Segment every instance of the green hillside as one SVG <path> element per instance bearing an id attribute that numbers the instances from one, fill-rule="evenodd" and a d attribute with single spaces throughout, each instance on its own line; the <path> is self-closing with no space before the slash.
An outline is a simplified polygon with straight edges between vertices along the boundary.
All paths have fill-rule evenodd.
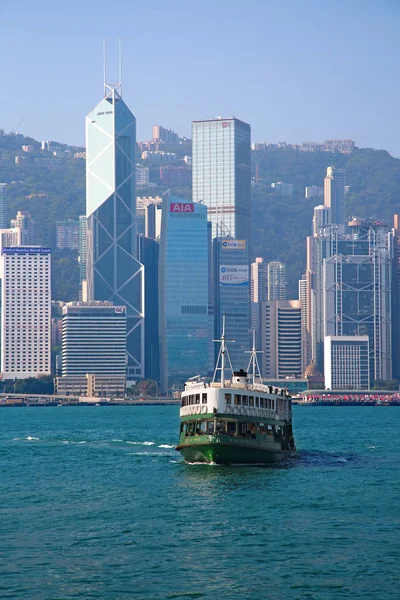
<path id="1" fill-rule="evenodd" d="M 347 215 L 352 216 L 374 216 L 392 221 L 392 215 L 400 210 L 400 160 L 392 157 L 386 152 L 369 149 L 357 149 L 350 155 L 335 154 L 322 152 L 298 152 L 292 149 L 268 149 L 252 152 L 254 178 L 256 164 L 258 164 L 259 182 L 252 189 L 253 256 L 261 256 L 268 260 L 281 260 L 287 264 L 288 292 L 291 297 L 297 297 L 297 281 L 304 271 L 305 259 L 305 238 L 310 230 L 313 207 L 323 199 L 304 199 L 304 186 L 309 185 L 323 185 L 326 168 L 330 165 L 346 169 L 346 184 L 351 187 L 347 198 Z M 69 153 L 60 158 L 60 164 L 45 166 L 35 162 L 35 158 L 54 158 L 50 152 L 42 151 L 39 142 L 21 135 L 5 134 L 0 129 L 0 182 L 9 183 L 8 196 L 8 215 L 11 219 L 18 210 L 29 210 L 35 220 L 37 239 L 39 243 L 55 247 L 55 220 L 71 218 L 76 219 L 85 212 L 85 160 L 73 157 L 74 153 L 84 149 L 58 144 Z M 78 270 L 75 255 L 57 251 L 54 256 L 54 299 L 71 299 L 77 295 L 78 285 Z M 294 184 L 294 194 L 292 198 L 279 196 L 269 185 L 276 180 Z M 152 188 L 140 191 L 142 195 L 161 193 L 163 188 Z M 174 193 L 190 197 L 190 188 L 179 188 Z M 21 145 L 34 145 L 34 152 L 24 154 Z M 15 156 L 24 156 L 19 164 L 15 164 Z"/>

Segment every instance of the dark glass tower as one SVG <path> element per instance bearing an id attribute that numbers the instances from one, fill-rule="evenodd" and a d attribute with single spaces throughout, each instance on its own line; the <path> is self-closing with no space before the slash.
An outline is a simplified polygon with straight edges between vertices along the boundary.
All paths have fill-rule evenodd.
<path id="1" fill-rule="evenodd" d="M 109 300 L 118 305 L 125 305 L 127 310 L 127 369 L 128 379 L 135 379 L 144 377 L 144 300 L 143 267 L 136 257 L 136 169 L 135 158 L 136 136 L 136 119 L 122 99 L 120 86 L 106 86 L 104 97 L 86 118 L 86 149 L 87 239 L 87 278 L 88 300 Z"/>

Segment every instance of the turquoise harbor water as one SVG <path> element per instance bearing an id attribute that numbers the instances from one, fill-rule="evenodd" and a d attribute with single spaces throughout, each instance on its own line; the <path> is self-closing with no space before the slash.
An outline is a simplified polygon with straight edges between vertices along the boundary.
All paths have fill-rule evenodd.
<path id="1" fill-rule="evenodd" d="M 177 407 L 135 407 L 5 408 L 0 410 L 1 499 L 0 542 L 0 598 L 39 600 L 96 599 L 113 600 L 215 599 L 275 600 L 298 599 L 344 599 L 399 600 L 400 594 L 400 468 L 399 454 L 400 408 L 379 407 L 294 407 L 294 430 L 300 457 L 276 468 L 185 465 L 174 450 L 179 428 Z"/>

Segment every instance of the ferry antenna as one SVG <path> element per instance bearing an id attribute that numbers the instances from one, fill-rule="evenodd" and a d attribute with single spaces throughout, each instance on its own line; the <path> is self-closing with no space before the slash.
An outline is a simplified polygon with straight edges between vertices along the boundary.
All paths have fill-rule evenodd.
<path id="1" fill-rule="evenodd" d="M 218 356 L 213 378 L 213 382 L 215 382 L 217 374 L 217 371 L 221 371 L 221 387 L 224 387 L 225 383 L 225 366 L 226 358 L 228 359 L 229 367 L 233 376 L 233 369 L 228 350 L 226 343 L 228 342 L 235 342 L 235 340 L 225 340 L 225 315 L 223 315 L 222 322 L 222 334 L 220 340 L 213 340 L 213 342 L 218 342 L 221 344 Z M 220 368 L 218 365 L 221 364 Z"/>
<path id="2" fill-rule="evenodd" d="M 264 352 L 256 350 L 255 335 L 255 329 L 253 329 L 252 332 L 253 343 L 251 351 L 244 352 L 250 354 L 250 358 L 247 370 L 249 372 L 252 366 L 252 378 L 253 388 L 255 387 L 257 374 L 261 383 L 262 383 L 262 379 L 259 365 L 257 355 Z"/>

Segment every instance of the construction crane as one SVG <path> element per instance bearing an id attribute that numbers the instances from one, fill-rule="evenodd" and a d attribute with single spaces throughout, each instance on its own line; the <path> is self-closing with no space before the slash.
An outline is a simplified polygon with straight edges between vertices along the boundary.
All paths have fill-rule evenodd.
<path id="1" fill-rule="evenodd" d="M 11 131 L 11 133 L 16 135 L 20 132 L 18 131 L 20 126 L 24 120 L 24 118 L 22 118 L 13 128 Z"/>

